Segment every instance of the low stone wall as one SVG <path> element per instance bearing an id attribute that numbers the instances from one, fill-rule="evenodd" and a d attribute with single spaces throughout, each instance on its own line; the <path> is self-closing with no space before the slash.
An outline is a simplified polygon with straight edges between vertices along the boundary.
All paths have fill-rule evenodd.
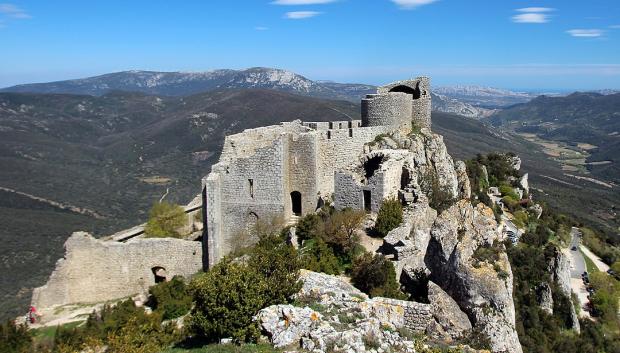
<path id="1" fill-rule="evenodd" d="M 45 285 L 34 289 L 32 303 L 38 310 L 53 306 L 80 303 L 95 303 L 123 298 L 146 291 L 151 286 L 155 284 L 154 270 L 160 269 L 159 274 L 164 273 L 168 280 L 175 275 L 189 276 L 202 269 L 202 251 L 200 242 L 181 240 L 172 238 L 150 239 L 134 239 L 125 243 L 99 240 L 84 232 L 75 232 L 65 243 L 65 257 L 57 262 L 56 267 Z"/>
<path id="2" fill-rule="evenodd" d="M 376 317 L 386 324 L 390 324 L 396 327 L 403 327 L 415 332 L 425 332 L 433 318 L 433 309 L 431 305 L 417 302 L 378 297 L 376 297 L 365 302 L 361 303 L 362 310 L 372 312 L 372 316 Z"/>

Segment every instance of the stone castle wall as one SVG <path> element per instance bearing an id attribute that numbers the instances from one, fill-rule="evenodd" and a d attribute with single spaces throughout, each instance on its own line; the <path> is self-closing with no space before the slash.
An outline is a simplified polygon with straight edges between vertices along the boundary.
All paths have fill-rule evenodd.
<path id="1" fill-rule="evenodd" d="M 335 180 L 341 179 L 344 186 L 346 181 L 338 173 L 356 162 L 364 152 L 364 146 L 375 139 L 377 135 L 393 132 L 409 133 L 412 119 L 427 120 L 430 125 L 430 93 L 427 79 L 419 78 L 383 87 L 378 90 L 378 94 L 370 96 L 362 102 L 362 120 L 322 122 L 289 122 L 279 125 L 246 130 L 241 133 L 226 137 L 220 162 L 212 166 L 212 171 L 203 181 L 203 192 L 205 200 L 206 232 L 203 236 L 206 249 L 208 266 L 212 266 L 237 246 L 249 246 L 256 240 L 250 233 L 255 223 L 267 221 L 275 216 L 281 216 L 286 220 L 290 220 L 294 211 L 304 215 L 315 211 L 324 199 L 332 199 L 335 192 Z M 392 186 L 401 171 L 394 172 L 387 170 L 381 172 L 364 187 L 372 189 L 372 210 L 376 211 L 384 198 L 396 193 L 397 187 Z M 363 199 L 353 197 L 341 203 L 363 207 Z M 348 181 L 349 188 L 357 191 L 351 195 L 360 195 L 362 191 L 353 181 Z M 301 194 L 301 207 L 293 203 Z"/>
<path id="2" fill-rule="evenodd" d="M 123 298 L 143 292 L 156 283 L 153 268 L 164 268 L 167 278 L 171 278 L 175 275 L 190 276 L 202 269 L 202 252 L 200 242 L 169 238 L 155 239 L 137 239 L 124 243 L 99 240 L 84 232 L 75 232 L 65 243 L 65 257 L 59 260 L 47 283 L 43 286 L 34 289 L 32 303 L 37 309 L 60 305 L 80 303 L 94 303 Z"/>

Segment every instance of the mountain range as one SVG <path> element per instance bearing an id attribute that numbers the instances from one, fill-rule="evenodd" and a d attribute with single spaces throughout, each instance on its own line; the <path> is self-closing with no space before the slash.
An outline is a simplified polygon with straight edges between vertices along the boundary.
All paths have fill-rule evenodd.
<path id="1" fill-rule="evenodd" d="M 356 103 L 365 95 L 376 91 L 376 86 L 363 84 L 350 84 L 327 81 L 314 81 L 295 73 L 286 70 L 258 67 L 242 70 L 232 70 L 226 69 L 192 73 L 182 72 L 127 71 L 107 74 L 88 78 L 44 83 L 26 84 L 0 89 L 0 92 L 85 94 L 86 95 L 100 96 L 112 91 L 122 91 L 139 92 L 152 95 L 175 96 L 183 96 L 221 89 L 243 89 L 254 88 L 271 89 L 314 97 L 350 101 Z M 485 107 L 490 99 L 501 100 L 504 93 L 504 99 L 512 103 L 511 97 L 520 97 L 522 103 L 524 98 L 513 92 L 481 87 L 477 87 L 480 92 L 493 92 L 494 95 L 480 93 L 477 96 L 473 87 L 468 90 L 469 97 L 460 90 L 452 91 L 446 88 L 433 93 L 434 110 L 476 118 L 488 117 L 494 110 Z M 481 102 L 476 101 L 470 97 L 481 97 Z"/>

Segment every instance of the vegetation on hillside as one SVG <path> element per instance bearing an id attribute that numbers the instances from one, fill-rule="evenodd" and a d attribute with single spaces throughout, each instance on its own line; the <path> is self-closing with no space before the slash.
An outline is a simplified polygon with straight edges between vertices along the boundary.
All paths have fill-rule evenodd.
<path id="1" fill-rule="evenodd" d="M 169 203 L 164 201 L 165 202 L 159 202 L 154 204 L 149 213 L 149 218 L 144 231 L 147 237 L 155 237 L 160 238 L 167 237 L 180 238 L 184 235 L 179 233 L 179 229 L 183 227 L 187 222 L 187 218 L 184 210 L 181 206 Z"/>
<path id="2" fill-rule="evenodd" d="M 517 332 L 525 353 L 560 353 L 585 352 L 592 353 L 620 351 L 620 328 L 617 315 L 618 301 L 620 294 L 616 280 L 612 277 L 602 273 L 594 275 L 592 281 L 595 291 L 592 299 L 593 313 L 599 322 L 581 319 L 581 334 L 576 334 L 570 330 L 570 307 L 574 305 L 560 290 L 550 276 L 548 264 L 556 253 L 560 251 L 559 246 L 570 243 L 569 229 L 575 225 L 569 218 L 555 213 L 545 205 L 540 219 L 528 215 L 527 204 L 519 203 L 512 210 L 515 215 L 515 222 L 522 222 L 526 232 L 515 246 L 509 240 L 505 243 L 513 274 L 513 298 L 516 312 Z M 514 199 L 513 191 L 514 181 L 518 174 L 510 170 L 508 161 L 504 155 L 480 156 L 466 163 L 473 191 L 480 201 L 487 203 L 486 190 L 489 186 L 498 186 L 505 199 Z M 537 291 L 544 282 L 552 289 L 553 307 L 553 314 L 546 313 L 539 305 Z M 493 261 L 497 254 L 489 248 L 477 251 L 473 256 L 479 261 Z M 489 178 L 483 178 L 482 165 L 486 166 Z M 496 205 L 489 205 L 497 211 Z"/>

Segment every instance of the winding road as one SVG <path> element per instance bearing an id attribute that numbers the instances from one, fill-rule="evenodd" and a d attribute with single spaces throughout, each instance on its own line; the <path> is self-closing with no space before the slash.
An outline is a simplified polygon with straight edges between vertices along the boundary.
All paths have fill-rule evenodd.
<path id="1" fill-rule="evenodd" d="M 586 306 L 589 302 L 588 298 L 588 293 L 581 277 L 582 273 L 586 271 L 586 264 L 582 252 L 578 250 L 570 250 L 574 248 L 579 250 L 580 244 L 581 231 L 574 226 L 571 230 L 571 242 L 569 248 L 563 250 L 567 256 L 570 262 L 570 277 L 571 289 L 577 296 L 579 300 L 581 309 L 579 315 L 581 317 L 590 317 L 590 313 L 586 310 Z"/>

